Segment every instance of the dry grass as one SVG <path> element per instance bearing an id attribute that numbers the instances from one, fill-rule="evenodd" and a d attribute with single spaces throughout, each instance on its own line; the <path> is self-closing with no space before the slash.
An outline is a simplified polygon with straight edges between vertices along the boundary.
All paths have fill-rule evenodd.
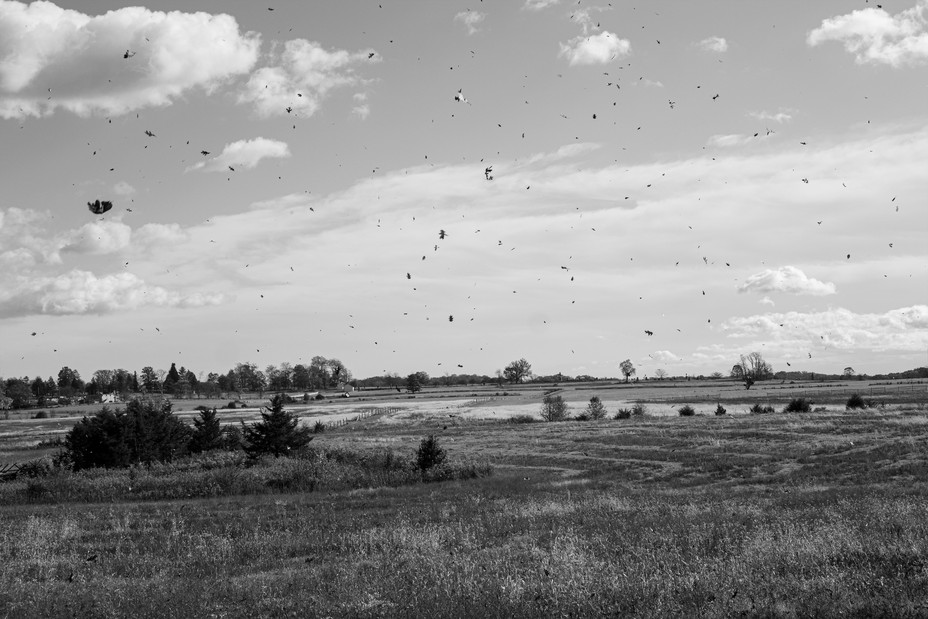
<path id="1" fill-rule="evenodd" d="M 519 424 L 449 416 L 441 410 L 363 420 L 319 436 L 328 448 L 372 452 L 386 447 L 411 456 L 422 435 L 436 434 L 452 460 L 467 457 L 495 462 L 494 477 L 437 484 L 370 487 L 213 498 L 81 504 L 6 504 L 0 508 L 0 616 L 32 617 L 61 616 L 483 616 L 492 617 L 583 616 L 899 616 L 928 614 L 928 485 L 928 416 L 922 406 L 904 406 L 860 413 L 836 410 L 798 415 L 655 417 L 579 422 Z"/>

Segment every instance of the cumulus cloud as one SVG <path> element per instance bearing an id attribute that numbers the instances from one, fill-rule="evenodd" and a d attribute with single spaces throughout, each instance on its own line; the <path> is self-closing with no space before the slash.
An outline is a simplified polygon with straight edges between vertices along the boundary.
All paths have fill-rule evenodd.
<path id="1" fill-rule="evenodd" d="M 525 0 L 523 5 L 523 9 L 536 11 L 541 10 L 550 6 L 558 4 L 560 0 Z"/>
<path id="2" fill-rule="evenodd" d="M 327 50 L 317 43 L 303 39 L 296 39 L 285 42 L 283 51 L 275 59 L 276 64 L 258 69 L 253 73 L 238 98 L 239 102 L 252 104 L 259 115 L 266 117 L 293 113 L 310 116 L 316 112 L 329 92 L 339 87 L 354 85 L 362 82 L 362 78 L 356 74 L 356 69 L 368 64 L 380 62 L 380 56 L 371 50 L 352 52 L 344 50 Z"/>
<path id="3" fill-rule="evenodd" d="M 255 33 L 241 34 L 235 18 L 222 14 L 153 11 L 143 7 L 127 7 L 92 16 L 42 1 L 26 4 L 16 1 L 0 0 L 0 118 L 38 117 L 48 115 L 60 108 L 82 116 L 98 113 L 117 115 L 146 107 L 167 105 L 190 89 L 200 87 L 209 92 L 231 77 L 249 72 L 257 61 L 261 38 Z M 129 58 L 122 57 L 128 49 L 136 55 Z"/>
<path id="4" fill-rule="evenodd" d="M 827 283 L 808 277 L 798 268 L 791 266 L 783 266 L 776 270 L 768 269 L 750 276 L 738 289 L 741 293 L 755 292 L 765 294 L 775 292 L 780 292 L 790 294 L 804 294 L 816 296 L 821 296 L 835 294 L 836 290 L 834 283 Z"/>
<path id="5" fill-rule="evenodd" d="M 866 8 L 823 20 L 821 26 L 808 33 L 807 42 L 811 47 L 830 41 L 843 43 L 845 50 L 855 55 L 856 63 L 867 63 L 886 64 L 896 67 L 928 60 L 928 0 L 918 0 L 916 6 L 893 15 L 881 8 Z"/>
<path id="6" fill-rule="evenodd" d="M 726 52 L 728 48 L 728 44 L 725 38 L 716 36 L 712 36 L 702 40 L 699 44 L 702 49 L 713 52 L 720 53 Z"/>
<path id="7" fill-rule="evenodd" d="M 150 286 L 131 273 L 122 273 L 98 277 L 89 271 L 73 270 L 68 273 L 53 277 L 30 278 L 0 293 L 0 316 L 7 317 L 41 314 L 59 315 L 78 314 L 103 314 L 134 309 L 145 306 L 194 307 L 219 304 L 224 300 L 221 294 L 202 294 L 184 295 L 156 286 Z"/>
<path id="8" fill-rule="evenodd" d="M 658 350 L 650 355 L 652 359 L 658 362 L 667 363 L 676 362 L 681 360 L 680 357 L 668 350 Z"/>
<path id="9" fill-rule="evenodd" d="M 363 120 L 365 120 L 369 115 L 371 110 L 369 105 L 367 102 L 368 97 L 367 93 L 361 92 L 353 95 L 353 99 L 356 104 L 351 111 Z"/>
<path id="10" fill-rule="evenodd" d="M 842 350 L 854 349 L 880 351 L 890 350 L 911 351 L 923 351 L 928 344 L 928 305 L 917 305 L 876 313 L 859 314 L 843 308 L 807 313 L 795 312 L 763 314 L 729 319 L 722 327 L 731 337 L 750 337 L 768 339 L 772 345 L 796 342 L 814 343 Z"/>
<path id="11" fill-rule="evenodd" d="M 597 35 L 589 36 L 581 35 L 565 43 L 560 44 L 560 55 L 567 58 L 571 66 L 580 65 L 606 64 L 622 56 L 629 54 L 631 50 L 631 45 L 629 41 L 607 31 L 603 31 Z"/>
<path id="12" fill-rule="evenodd" d="M 722 148 L 742 145 L 747 143 L 751 140 L 751 136 L 742 134 L 717 134 L 709 137 L 707 141 L 707 146 Z"/>
<path id="13" fill-rule="evenodd" d="M 120 222 L 110 221 L 97 221 L 85 224 L 79 228 L 65 233 L 58 242 L 60 251 L 94 255 L 103 255 L 121 251 L 129 245 L 132 233 L 130 226 Z"/>
<path id="14" fill-rule="evenodd" d="M 220 154 L 204 162 L 199 162 L 187 168 L 187 171 L 200 170 L 211 172 L 226 171 L 229 166 L 250 169 L 256 167 L 261 160 L 267 158 L 285 158 L 290 156 L 289 146 L 286 142 L 259 137 L 251 140 L 241 140 L 227 144 Z"/>
<path id="15" fill-rule="evenodd" d="M 479 31 L 479 25 L 483 22 L 486 17 L 486 14 L 481 12 L 468 10 L 457 13 L 454 18 L 455 21 L 459 21 L 466 27 L 468 35 L 472 35 Z"/>

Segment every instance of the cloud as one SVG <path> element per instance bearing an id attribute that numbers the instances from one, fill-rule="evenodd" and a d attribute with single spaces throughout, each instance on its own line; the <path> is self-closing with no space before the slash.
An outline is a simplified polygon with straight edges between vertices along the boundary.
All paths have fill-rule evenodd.
<path id="1" fill-rule="evenodd" d="M 267 158 L 286 158 L 291 156 L 287 142 L 285 142 L 260 137 L 250 140 L 241 140 L 227 144 L 220 154 L 204 162 L 199 162 L 187 168 L 187 171 L 200 170 L 211 172 L 227 171 L 229 166 L 250 169 L 256 167 L 261 160 Z"/>
<path id="2" fill-rule="evenodd" d="M 842 42 L 847 52 L 854 54 L 857 63 L 887 64 L 894 67 L 917 64 L 928 59 L 928 0 L 918 0 L 916 6 L 893 15 L 880 8 L 866 8 L 823 20 L 821 26 L 811 31 L 806 42 L 812 47 L 828 41 Z"/>
<path id="3" fill-rule="evenodd" d="M 751 136 L 743 134 L 717 134 L 709 137 L 707 141 L 707 146 L 722 148 L 742 145 L 751 141 Z"/>
<path id="4" fill-rule="evenodd" d="M 124 181 L 120 181 L 113 186 L 113 191 L 116 195 L 125 196 L 133 195 L 137 191 L 130 183 Z"/>
<path id="5" fill-rule="evenodd" d="M 369 104 L 367 102 L 368 98 L 368 94 L 363 92 L 353 94 L 353 99 L 356 103 L 356 104 L 351 111 L 365 121 L 371 112 Z"/>
<path id="6" fill-rule="evenodd" d="M 725 38 L 713 36 L 702 40 L 699 44 L 702 49 L 708 51 L 719 53 L 725 53 L 728 49 L 728 44 Z"/>
<path id="7" fill-rule="evenodd" d="M 316 112 L 329 92 L 337 88 L 361 83 L 362 79 L 356 73 L 357 68 L 380 62 L 380 56 L 372 50 L 349 52 L 345 50 L 327 50 L 317 43 L 303 39 L 286 41 L 283 52 L 275 58 L 276 65 L 261 68 L 254 72 L 239 95 L 238 102 L 252 104 L 259 115 L 263 117 L 293 113 L 310 116 Z"/>
<path id="8" fill-rule="evenodd" d="M 457 13 L 454 18 L 455 21 L 460 21 L 466 27 L 468 35 L 472 35 L 479 31 L 479 25 L 483 22 L 486 17 L 485 13 L 467 10 Z"/>
<path id="9" fill-rule="evenodd" d="M 60 251 L 94 255 L 104 255 L 120 251 L 128 247 L 132 233 L 130 226 L 117 221 L 98 221 L 86 224 L 61 236 L 57 244 Z"/>
<path id="10" fill-rule="evenodd" d="M 835 294 L 836 290 L 834 283 L 827 283 L 807 277 L 800 269 L 792 266 L 784 266 L 774 270 L 768 269 L 748 277 L 745 282 L 737 290 L 742 293 L 752 292 L 765 294 L 775 292 L 780 292 L 789 294 L 821 296 Z"/>
<path id="11" fill-rule="evenodd" d="M 0 291 L 0 316 L 7 317 L 41 314 L 59 315 L 78 314 L 103 314 L 136 309 L 143 306 L 194 307 L 220 304 L 224 299 L 223 295 L 198 293 L 190 295 L 182 295 L 157 286 L 149 286 L 132 273 L 122 273 L 98 277 L 89 271 L 73 270 L 68 273 L 53 277 L 30 278 L 11 289 Z"/>
<path id="12" fill-rule="evenodd" d="M 858 314 L 844 308 L 830 309 L 820 312 L 802 313 L 798 312 L 772 313 L 732 318 L 723 325 L 723 329 L 730 337 L 767 339 L 767 348 L 785 350 L 802 350 L 802 346 L 814 343 L 841 350 L 878 351 L 892 350 L 907 351 L 923 351 L 928 345 L 928 305 L 916 305 L 877 313 Z"/>
<path id="13" fill-rule="evenodd" d="M 791 121 L 796 110 L 788 109 L 781 109 L 774 113 L 765 111 L 755 112 L 749 112 L 748 115 L 753 118 L 760 120 L 771 120 L 781 124 Z"/>
<path id="14" fill-rule="evenodd" d="M 658 362 L 665 363 L 679 362 L 682 359 L 677 355 L 668 350 L 659 350 L 654 352 L 650 355 L 653 360 Z"/>
<path id="15" fill-rule="evenodd" d="M 560 0 L 525 0 L 522 8 L 526 10 L 530 10 L 537 11 L 558 4 Z"/>
<path id="16" fill-rule="evenodd" d="M 603 31 L 599 35 L 587 36 L 582 35 L 572 39 L 565 44 L 561 42 L 559 55 L 567 57 L 571 66 L 580 65 L 606 64 L 622 56 L 628 55 L 632 49 L 629 41 L 607 31 Z"/>
<path id="17" fill-rule="evenodd" d="M 198 87 L 210 92 L 230 78 L 249 72 L 257 60 L 261 38 L 255 33 L 241 33 L 233 16 L 219 14 L 152 11 L 143 7 L 127 7 L 92 16 L 42 1 L 26 4 L 14 1 L 0 0 L 0 118 L 39 117 L 49 115 L 60 108 L 85 117 L 95 113 L 117 115 L 147 107 L 169 105 L 188 90 Z M 127 49 L 136 55 L 129 58 L 122 57 Z"/>

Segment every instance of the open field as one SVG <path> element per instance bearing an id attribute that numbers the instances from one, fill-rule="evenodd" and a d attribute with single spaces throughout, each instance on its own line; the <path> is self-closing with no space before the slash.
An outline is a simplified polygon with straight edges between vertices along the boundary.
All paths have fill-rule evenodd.
<path id="1" fill-rule="evenodd" d="M 423 436 L 435 434 L 454 462 L 469 459 L 493 464 L 493 476 L 460 481 L 390 485 L 363 478 L 309 492 L 245 491 L 158 499 L 144 493 L 145 484 L 159 488 L 158 470 L 114 473 L 81 480 L 105 498 L 87 502 L 37 491 L 35 482 L 20 480 L 0 484 L 0 616 L 215 616 L 539 616 L 928 615 L 928 413 L 923 392 L 907 402 L 894 397 L 882 408 L 845 412 L 842 396 L 816 397 L 817 413 L 752 415 L 741 410 L 758 401 L 782 409 L 787 399 L 744 391 L 723 400 L 729 415 L 714 417 L 715 397 L 688 400 L 702 415 L 682 419 L 666 401 L 648 401 L 648 416 L 590 422 L 512 423 L 513 415 L 538 414 L 541 395 L 549 386 L 508 391 L 450 390 L 413 398 L 354 398 L 308 406 L 300 416 L 331 424 L 312 446 L 374 454 L 391 451 L 409 459 Z M 74 418 L 0 421 L 0 456 L 20 460 L 51 452 L 33 445 L 64 432 Z M 600 395 L 610 411 L 642 398 L 643 392 L 617 386 L 612 389 L 569 388 L 560 392 L 577 414 L 591 395 Z M 229 411 L 227 421 L 254 419 L 258 409 Z M 377 413 L 337 426 L 331 421 L 357 418 L 364 411 Z"/>

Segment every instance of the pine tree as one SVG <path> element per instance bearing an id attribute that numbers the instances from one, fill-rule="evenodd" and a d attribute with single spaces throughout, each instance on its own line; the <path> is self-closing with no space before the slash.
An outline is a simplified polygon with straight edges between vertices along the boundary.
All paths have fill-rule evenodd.
<path id="1" fill-rule="evenodd" d="M 279 394 L 270 399 L 270 407 L 261 414 L 263 420 L 245 428 L 246 451 L 250 456 L 255 457 L 266 454 L 273 454 L 276 458 L 304 446 L 314 438 L 311 434 L 311 430 L 307 427 L 299 427 L 299 417 L 283 410 L 283 396 Z"/>

